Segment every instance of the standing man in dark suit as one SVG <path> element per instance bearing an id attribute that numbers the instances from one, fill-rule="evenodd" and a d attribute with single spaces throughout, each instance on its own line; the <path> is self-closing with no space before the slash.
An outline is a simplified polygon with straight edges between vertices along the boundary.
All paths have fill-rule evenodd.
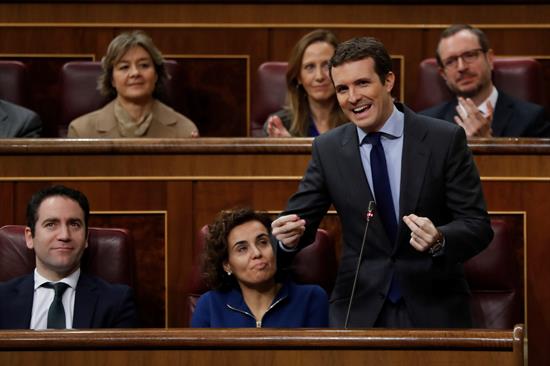
<path id="1" fill-rule="evenodd" d="M 492 74 L 494 53 L 490 47 L 488 39 L 482 31 L 469 25 L 459 24 L 450 27 L 442 32 L 436 52 L 436 57 L 440 70 L 440 74 L 445 80 L 448 87 L 456 96 L 453 100 L 443 103 L 421 112 L 422 114 L 456 123 L 464 128 L 468 137 L 550 137 L 550 124 L 545 118 L 545 112 L 543 107 L 514 98 L 495 88 L 492 81 Z"/>
<path id="2" fill-rule="evenodd" d="M 351 327 L 471 327 L 469 307 L 469 289 L 463 273 L 462 263 L 485 248 L 493 236 L 482 192 L 479 176 L 462 128 L 427 117 L 418 115 L 400 103 L 393 103 L 391 92 L 395 80 L 390 57 L 382 43 L 371 37 L 353 39 L 339 45 L 330 62 L 330 70 L 340 106 L 351 121 L 314 139 L 311 160 L 297 192 L 290 199 L 284 214 L 272 223 L 273 233 L 278 240 L 282 257 L 312 243 L 318 225 L 332 203 L 337 211 L 342 225 L 343 247 L 335 286 L 330 299 L 330 321 L 332 326 L 340 327 L 344 325 L 354 277 L 366 223 L 364 218 L 370 201 L 377 201 L 377 211 L 370 224 L 349 321 Z"/>
<path id="3" fill-rule="evenodd" d="M 127 328 L 137 326 L 137 313 L 131 289 L 124 285 L 114 285 L 80 271 L 80 260 L 87 245 L 89 206 L 88 200 L 81 192 L 62 186 L 53 186 L 42 190 L 33 195 L 27 207 L 27 227 L 24 232 L 28 249 L 34 249 L 36 257 L 36 270 L 32 273 L 0 284 L 0 329 L 93 328 Z"/>
<path id="4" fill-rule="evenodd" d="M 34 112 L 30 110 L 12 103 L 0 99 L 0 138 L 10 138 L 21 137 L 30 138 L 39 137 L 42 130 L 42 123 L 38 115 Z"/>

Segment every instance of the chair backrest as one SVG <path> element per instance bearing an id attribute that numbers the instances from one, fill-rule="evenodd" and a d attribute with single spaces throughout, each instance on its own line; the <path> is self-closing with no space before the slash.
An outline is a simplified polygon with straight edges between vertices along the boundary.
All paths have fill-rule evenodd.
<path id="1" fill-rule="evenodd" d="M 97 88 L 98 78 L 103 70 L 99 61 L 73 61 L 65 64 L 61 70 L 61 113 L 60 124 L 57 129 L 60 137 L 66 137 L 68 126 L 71 121 L 80 116 L 98 109 L 104 106 L 110 100 L 101 95 Z M 166 60 L 165 65 L 166 70 L 171 77 L 165 84 L 165 95 L 160 99 L 182 114 L 183 112 L 179 102 L 184 100 L 182 77 L 180 70 L 180 66 L 175 60 Z"/>
<path id="2" fill-rule="evenodd" d="M 493 82 L 496 87 L 508 94 L 520 99 L 542 105 L 544 104 L 544 75 L 542 66 L 539 62 L 531 58 L 513 57 L 495 57 L 494 61 L 493 76 Z M 452 94 L 448 89 L 444 80 L 439 74 L 439 68 L 435 58 L 430 58 L 422 61 L 419 67 L 417 90 L 415 100 L 412 108 L 417 111 L 420 111 L 438 104 L 453 98 Z"/>
<path id="3" fill-rule="evenodd" d="M 19 105 L 26 106 L 26 92 L 28 92 L 27 77 L 27 72 L 26 67 L 22 62 L 16 61 L 0 61 L 0 98 Z"/>
<path id="4" fill-rule="evenodd" d="M 134 286 L 133 261 L 133 248 L 128 230 L 116 228 L 95 228 L 89 227 L 88 247 L 85 251 L 81 263 L 82 271 L 99 277 L 111 283 L 121 283 Z M 27 248 L 24 235 L 25 225 L 8 225 L 0 228 L 0 282 L 30 273 L 35 269 L 35 256 L 34 251 Z"/>
<path id="5" fill-rule="evenodd" d="M 488 248 L 464 264 L 465 273 L 472 293 L 471 304 L 474 327 L 479 328 L 490 328 L 511 329 L 517 324 L 524 322 L 523 313 L 523 296 L 521 282 L 522 269 L 518 263 L 513 241 L 515 237 L 512 233 L 512 224 L 504 220 L 492 219 L 491 224 L 495 234 L 493 239 Z"/>
<path id="6" fill-rule="evenodd" d="M 327 231 L 322 229 L 318 229 L 315 240 L 313 243 L 297 253 L 290 267 L 290 273 L 293 280 L 298 283 L 305 284 L 316 284 L 323 287 L 329 295 L 334 286 L 337 269 L 337 262 L 334 241 Z M 202 259 L 208 227 L 204 226 L 199 232 L 195 240 L 195 255 L 188 287 L 186 300 L 187 304 L 188 319 L 190 323 L 198 297 L 209 290 L 203 278 Z"/>
<path id="7" fill-rule="evenodd" d="M 80 116 L 98 109 L 107 103 L 108 99 L 100 94 L 97 88 L 97 82 L 102 70 L 100 61 L 73 61 L 65 64 L 61 70 L 61 121 L 57 129 L 60 137 L 66 136 L 69 123 L 74 119 Z"/>
<path id="8" fill-rule="evenodd" d="M 259 66 L 257 73 L 257 85 L 252 106 L 251 115 L 251 136 L 263 136 L 263 125 L 269 115 L 281 109 L 285 102 L 287 88 L 286 85 L 286 74 L 288 62 L 265 62 Z"/>

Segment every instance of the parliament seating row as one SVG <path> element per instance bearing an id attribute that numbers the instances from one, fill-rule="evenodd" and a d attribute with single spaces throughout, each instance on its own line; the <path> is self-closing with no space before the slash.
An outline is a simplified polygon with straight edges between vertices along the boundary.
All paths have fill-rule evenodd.
<path id="1" fill-rule="evenodd" d="M 494 63 L 493 80 L 496 87 L 512 96 L 541 105 L 544 105 L 544 74 L 542 66 L 539 62 L 532 58 L 512 57 L 496 57 Z M 267 62 L 259 66 L 257 78 L 256 101 L 252 106 L 251 117 L 251 130 L 253 136 L 262 136 L 262 126 L 270 114 L 282 108 L 285 102 L 286 92 L 286 78 L 287 62 Z M 419 66 L 419 80 L 417 88 L 416 98 L 409 106 L 417 112 L 451 99 L 452 95 L 439 73 L 439 68 L 434 58 L 430 58 L 421 62 Z"/>
<path id="2" fill-rule="evenodd" d="M 58 137 L 66 137 L 69 123 L 75 118 L 100 108 L 109 101 L 106 97 L 101 95 L 97 88 L 97 80 L 102 71 L 101 63 L 96 61 L 75 61 L 64 64 L 61 70 L 61 105 L 58 125 L 54 128 Z M 4 99 L 16 104 L 27 106 L 26 94 L 29 84 L 26 67 L 24 63 L 17 61 L 0 61 L 0 99 Z M 185 84 L 182 80 L 182 66 L 174 60 L 167 60 L 165 66 L 170 78 L 166 83 L 165 94 L 160 99 L 180 113 L 185 114 L 184 93 Z"/>
<path id="3" fill-rule="evenodd" d="M 503 219 L 493 219 L 491 223 L 495 234 L 493 241 L 485 251 L 465 263 L 465 272 L 472 291 L 471 306 L 475 328 L 484 328 L 511 329 L 516 324 L 523 322 L 523 297 L 520 276 L 521 272 L 514 257 L 514 246 L 511 242 L 511 225 Z M 134 263 L 132 251 L 131 235 L 124 229 L 90 228 L 89 246 L 82 261 L 83 270 L 115 283 L 123 283 L 133 286 L 140 286 L 134 282 L 133 269 Z M 329 293 L 334 285 L 337 269 L 334 241 L 325 230 L 319 229 L 314 243 L 298 253 L 290 267 L 292 277 L 296 282 L 319 284 Z M 34 253 L 26 247 L 24 236 L 24 226 L 11 225 L 0 228 L 0 282 L 31 272 L 35 266 Z M 195 244 L 197 253 L 191 272 L 191 278 L 187 287 L 187 311 L 190 316 L 200 295 L 208 290 L 203 279 L 201 261 L 207 227 L 201 229 Z"/>
<path id="4" fill-rule="evenodd" d="M 97 79 L 101 72 L 100 62 L 92 61 L 73 61 L 65 64 L 61 71 L 61 105 L 57 125 L 52 128 L 58 137 L 65 137 L 68 125 L 74 118 L 97 109 L 106 104 L 108 100 L 100 94 L 96 87 Z M 496 57 L 494 64 L 493 80 L 496 86 L 510 95 L 539 104 L 544 104 L 544 75 L 542 67 L 536 60 L 528 58 Z M 262 126 L 269 115 L 283 107 L 286 95 L 286 62 L 266 62 L 258 67 L 256 90 L 251 108 L 250 125 L 250 136 L 263 136 Z M 414 110 L 419 111 L 451 98 L 451 95 L 439 73 L 435 58 L 423 60 L 419 67 L 419 80 L 417 88 L 416 98 L 410 105 Z M 18 61 L 0 61 L 0 98 L 22 105 L 27 106 L 26 93 L 29 83 L 25 64 Z M 165 95 L 162 100 L 180 113 L 186 114 L 185 82 L 181 64 L 173 60 L 168 60 L 165 65 L 171 77 L 167 82 Z"/>

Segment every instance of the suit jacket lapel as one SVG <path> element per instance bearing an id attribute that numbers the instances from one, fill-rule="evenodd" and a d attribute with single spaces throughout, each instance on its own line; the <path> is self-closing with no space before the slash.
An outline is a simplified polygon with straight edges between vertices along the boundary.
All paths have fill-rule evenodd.
<path id="1" fill-rule="evenodd" d="M 443 119 L 447 121 L 455 123 L 454 118 L 457 114 L 456 108 L 458 104 L 458 102 L 456 98 L 452 99 L 454 100 L 449 101 L 446 108 L 445 107 L 445 111 Z"/>
<path id="2" fill-rule="evenodd" d="M 114 99 L 102 108 L 96 118 L 97 119 L 96 132 L 99 133 L 105 134 L 105 137 L 118 137 L 117 122 L 115 116 L 114 109 L 115 101 Z"/>
<path id="3" fill-rule="evenodd" d="M 340 176 L 347 179 L 341 183 L 345 185 L 345 189 L 349 192 L 348 199 L 352 201 L 350 207 L 364 207 L 362 214 L 366 214 L 369 202 L 374 200 L 371 188 L 365 175 L 365 171 L 361 159 L 356 126 L 350 123 L 349 127 L 345 131 L 343 135 L 341 149 L 342 147 L 342 154 L 337 154 L 342 160 L 339 162 Z M 380 221 L 375 219 L 371 223 L 369 230 L 369 237 L 372 238 L 369 242 L 377 246 L 387 253 L 391 253 L 391 245 L 384 228 Z M 362 219 L 361 223 L 366 223 Z"/>
<path id="4" fill-rule="evenodd" d="M 423 144 L 423 140 L 428 132 L 424 125 L 420 122 L 412 111 L 404 106 L 405 119 L 401 174 L 399 219 L 400 218 L 415 211 L 424 180 L 425 174 L 430 156 L 428 148 Z M 398 235 L 397 244 L 402 241 L 401 236 L 407 234 L 406 226 L 401 219 L 398 224 Z M 397 250 L 397 245 L 393 251 Z"/>
<path id="5" fill-rule="evenodd" d="M 73 321 L 73 328 L 92 328 L 93 324 L 92 323 L 98 297 L 97 289 L 91 278 L 83 273 L 81 273 L 76 289 L 75 302 Z"/>
<path id="6" fill-rule="evenodd" d="M 499 93 L 493 116 L 493 121 L 491 127 L 493 132 L 493 136 L 501 136 L 506 127 L 512 118 L 513 108 L 510 107 L 510 101 L 506 95 L 499 91 Z"/>
<path id="7" fill-rule="evenodd" d="M 29 329 L 32 315 L 32 308 L 34 293 L 34 275 L 29 273 L 23 280 L 13 291 L 13 300 L 9 304 L 7 314 L 9 314 L 10 322 L 13 326 L 14 329 Z"/>
<path id="8" fill-rule="evenodd" d="M 358 138 L 355 125 L 350 124 L 344 133 L 342 140 L 342 155 L 338 154 L 341 159 L 339 166 L 341 170 L 341 176 L 349 177 L 349 180 L 342 182 L 348 184 L 348 188 L 352 194 L 353 199 L 365 203 L 365 208 L 367 208 L 369 201 L 374 200 L 371 189 L 366 178 L 363 165 L 361 159 L 359 148 Z"/>

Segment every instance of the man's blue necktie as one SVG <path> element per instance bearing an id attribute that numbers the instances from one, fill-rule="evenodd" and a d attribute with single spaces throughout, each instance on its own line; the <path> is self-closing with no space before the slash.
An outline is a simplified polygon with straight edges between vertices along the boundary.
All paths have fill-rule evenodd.
<path id="1" fill-rule="evenodd" d="M 395 242 L 397 233 L 397 226 L 395 210 L 392 197 L 386 161 L 383 147 L 380 140 L 382 134 L 379 132 L 370 133 L 365 137 L 365 141 L 372 145 L 370 156 L 370 163 L 372 176 L 373 186 L 378 214 L 384 227 L 388 237 L 393 246 Z M 388 295 L 391 302 L 396 303 L 401 297 L 400 287 L 396 276 L 392 274 L 392 279 Z"/>

